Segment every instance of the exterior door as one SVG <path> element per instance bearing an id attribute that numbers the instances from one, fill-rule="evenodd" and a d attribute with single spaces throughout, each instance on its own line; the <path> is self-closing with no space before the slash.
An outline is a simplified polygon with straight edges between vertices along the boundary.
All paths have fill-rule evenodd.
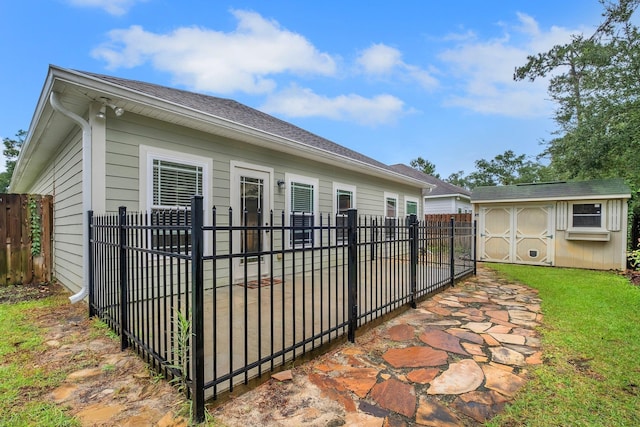
<path id="1" fill-rule="evenodd" d="M 233 276 L 234 282 L 258 280 L 258 275 L 265 276 L 269 274 L 269 264 L 265 261 L 265 257 L 259 254 L 268 247 L 268 231 L 258 228 L 269 225 L 269 220 L 271 192 L 271 174 L 267 171 L 237 166 L 234 166 L 232 183 L 233 187 L 231 192 L 234 223 L 246 228 L 234 235 L 234 253 L 246 254 L 245 257 L 234 258 L 234 272 Z"/>
<path id="2" fill-rule="evenodd" d="M 546 206 L 509 206 L 482 208 L 480 220 L 480 259 L 486 261 L 541 265 L 554 265 L 554 255 L 553 232 L 555 228 L 553 206 Z"/>

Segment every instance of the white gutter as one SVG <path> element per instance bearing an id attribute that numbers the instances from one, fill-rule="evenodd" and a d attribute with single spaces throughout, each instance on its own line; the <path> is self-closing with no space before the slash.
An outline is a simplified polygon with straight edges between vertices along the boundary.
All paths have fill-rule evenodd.
<path id="1" fill-rule="evenodd" d="M 61 104 L 56 93 L 51 91 L 50 99 L 50 103 L 54 110 L 62 114 L 80 125 L 82 129 L 82 207 L 83 251 L 83 271 L 82 286 L 79 292 L 69 297 L 71 303 L 76 303 L 84 299 L 88 293 L 88 285 L 89 267 L 88 263 L 89 255 L 89 243 L 87 237 L 88 221 L 87 216 L 87 212 L 92 209 L 92 198 L 91 189 L 92 187 L 91 176 L 91 151 L 92 147 L 91 142 L 92 133 L 90 124 L 80 116 L 69 110 Z"/>

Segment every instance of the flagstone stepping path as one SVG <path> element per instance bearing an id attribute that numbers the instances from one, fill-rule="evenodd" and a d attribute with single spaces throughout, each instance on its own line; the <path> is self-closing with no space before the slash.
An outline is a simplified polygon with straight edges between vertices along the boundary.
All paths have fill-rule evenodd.
<path id="1" fill-rule="evenodd" d="M 539 299 L 535 290 L 499 279 L 488 270 L 479 267 L 477 275 L 422 302 L 417 307 L 356 338 L 356 344 L 345 345 L 293 371 L 294 381 L 303 384 L 305 378 L 319 389 L 322 397 L 332 399 L 345 412 L 329 417 L 327 411 L 317 411 L 324 416 L 320 425 L 389 426 L 467 426 L 480 425 L 500 412 L 504 407 L 526 383 L 528 366 L 542 363 L 542 353 L 536 328 L 542 321 Z M 228 425 L 243 425 L 223 416 L 226 411 L 220 411 L 221 420 Z M 309 426 L 316 425 L 313 417 L 306 417 L 304 423 Z M 295 413 L 291 408 L 291 419 L 300 420 Z M 277 425 L 291 425 L 281 419 Z"/>

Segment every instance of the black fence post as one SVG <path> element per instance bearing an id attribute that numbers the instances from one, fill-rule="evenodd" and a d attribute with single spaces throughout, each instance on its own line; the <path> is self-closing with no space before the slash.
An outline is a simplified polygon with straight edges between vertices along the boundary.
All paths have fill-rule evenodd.
<path id="1" fill-rule="evenodd" d="M 127 247 L 127 232 L 126 228 L 127 218 L 126 207 L 122 206 L 119 209 L 118 229 L 119 231 L 119 270 L 120 292 L 120 321 L 121 343 L 121 350 L 125 350 L 129 345 L 127 334 L 129 329 L 128 318 L 128 280 L 127 273 L 128 271 L 126 245 Z"/>
<path id="2" fill-rule="evenodd" d="M 454 287 L 455 281 L 455 255 L 454 251 L 455 239 L 455 218 L 452 216 L 450 220 L 450 278 L 450 285 Z"/>
<path id="3" fill-rule="evenodd" d="M 416 308 L 417 269 L 418 255 L 418 226 L 417 217 L 414 213 L 409 216 L 409 232 L 410 254 L 410 278 L 411 298 L 410 303 L 412 308 Z"/>
<path id="4" fill-rule="evenodd" d="M 203 196 L 193 196 L 191 200 L 191 257 L 192 281 L 192 314 L 191 359 L 191 365 L 193 369 L 192 388 L 191 392 L 193 401 L 192 415 L 195 423 L 202 423 L 205 419 L 204 376 L 204 313 L 203 302 L 204 296 L 203 287 L 203 264 Z M 184 376 L 189 375 L 185 371 Z"/>
<path id="5" fill-rule="evenodd" d="M 355 342 L 355 332 L 357 328 L 358 309 L 357 300 L 358 296 L 357 289 L 358 275 L 357 232 L 357 209 L 348 209 L 348 219 L 347 223 L 348 229 L 348 311 L 349 320 L 348 329 L 348 340 L 353 343 Z"/>
<path id="6" fill-rule="evenodd" d="M 473 275 L 475 276 L 477 273 L 477 220 L 473 220 L 473 244 L 472 246 L 473 250 Z"/>
<path id="7" fill-rule="evenodd" d="M 94 262 L 93 221 L 93 210 L 89 210 L 87 213 L 87 219 L 88 225 L 87 236 L 89 249 L 88 250 L 88 273 L 89 277 L 87 278 L 88 282 L 89 313 L 89 317 L 94 317 L 96 313 L 95 310 L 95 267 Z"/>

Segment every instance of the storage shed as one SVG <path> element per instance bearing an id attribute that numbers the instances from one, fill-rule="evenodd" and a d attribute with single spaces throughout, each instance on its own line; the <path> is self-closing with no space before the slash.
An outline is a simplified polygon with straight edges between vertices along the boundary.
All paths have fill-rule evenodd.
<path id="1" fill-rule="evenodd" d="M 478 259 L 482 261 L 555 266 L 609 270 L 624 270 L 626 266 L 628 200 L 631 196 L 630 188 L 620 179 L 602 179 L 586 181 L 522 184 L 506 186 L 479 187 L 473 190 L 471 200 L 478 223 Z"/>

